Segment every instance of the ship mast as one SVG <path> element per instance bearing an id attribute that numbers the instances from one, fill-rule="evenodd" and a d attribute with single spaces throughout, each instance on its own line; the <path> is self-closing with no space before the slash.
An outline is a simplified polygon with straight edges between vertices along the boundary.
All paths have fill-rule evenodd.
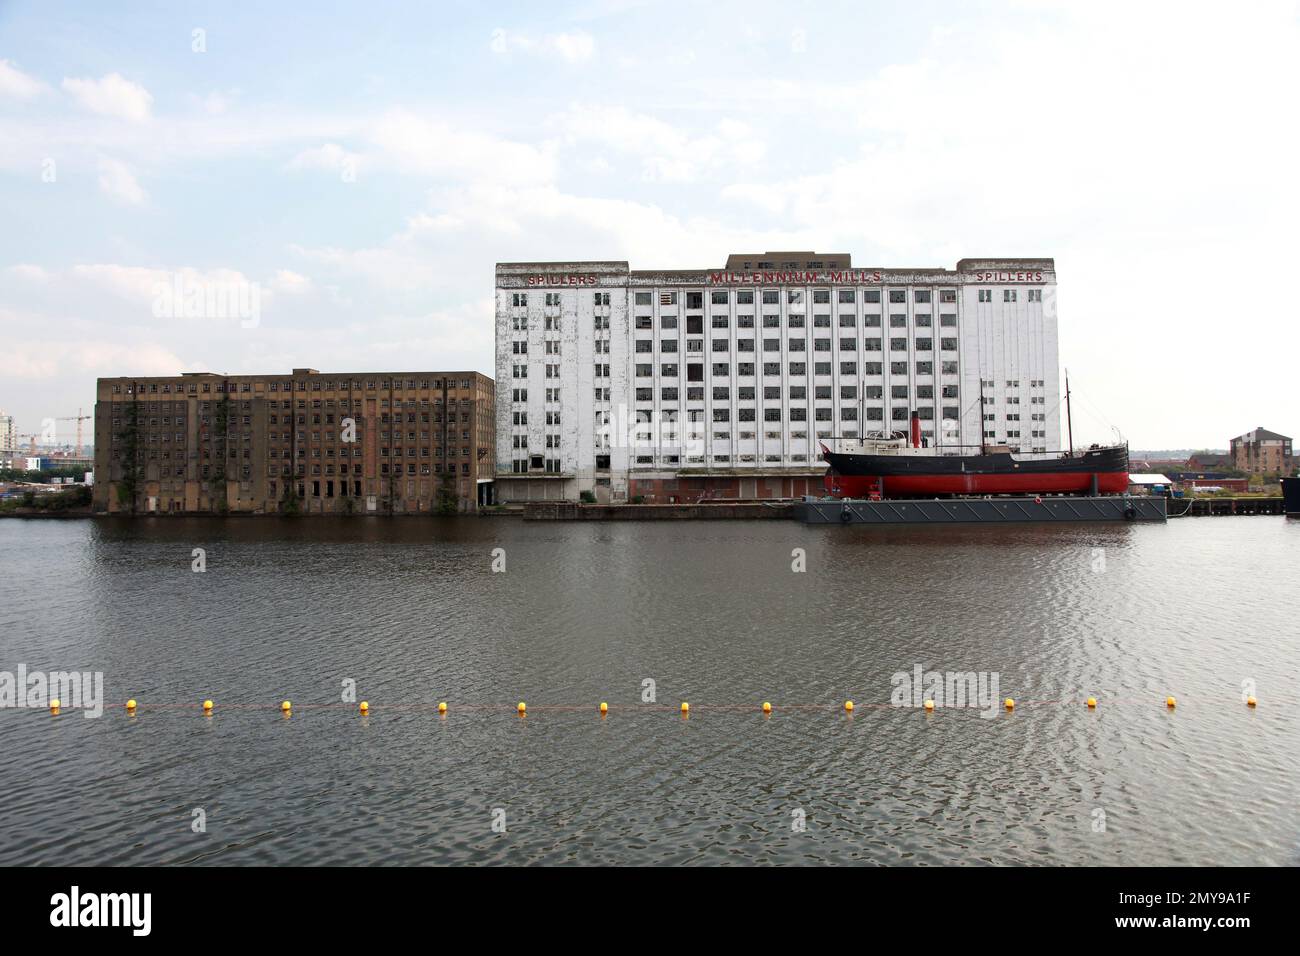
<path id="1" fill-rule="evenodd" d="M 1065 371 L 1065 401 L 1067 413 L 1068 446 L 1067 451 L 1067 456 L 1073 457 L 1072 419 L 1070 401 L 1070 392 L 1068 376 L 1068 368 Z"/>
<path id="2" fill-rule="evenodd" d="M 859 379 L 858 391 L 859 393 L 859 407 L 858 438 L 861 447 L 865 450 L 865 443 L 867 436 L 865 409 L 865 376 Z"/>
<path id="3" fill-rule="evenodd" d="M 986 454 L 985 433 L 985 408 L 983 371 L 981 367 L 980 371 L 979 406 L 979 424 L 980 448 L 980 455 Z"/>

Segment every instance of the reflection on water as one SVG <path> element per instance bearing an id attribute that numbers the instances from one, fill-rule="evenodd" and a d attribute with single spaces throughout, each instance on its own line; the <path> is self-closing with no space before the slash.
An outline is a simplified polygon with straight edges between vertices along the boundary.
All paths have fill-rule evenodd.
<path id="1" fill-rule="evenodd" d="M 799 863 L 1294 864 L 1300 861 L 1297 599 L 1300 523 L 1277 518 L 1186 519 L 1163 526 L 807 527 L 792 522 L 526 523 L 511 519 L 358 519 L 169 519 L 0 522 L 0 669 L 102 669 L 109 706 L 103 719 L 0 709 L 0 740 L 10 772 L 0 813 L 0 863 Z M 888 708 L 894 673 L 925 670 L 993 672 L 1014 713 Z M 345 678 L 373 708 L 366 719 L 340 699 Z M 1242 705 L 1242 681 L 1254 681 L 1259 708 Z M 191 833 L 191 811 L 205 809 L 208 833 Z M 191 572 L 193 548 L 206 550 L 207 572 Z M 506 810 L 507 833 L 492 832 L 493 808 Z M 657 704 L 642 703 L 643 681 L 654 680 Z M 505 574 L 490 571 L 495 548 L 504 549 Z M 794 549 L 804 549 L 807 573 L 793 573 Z M 135 719 L 120 708 L 129 696 L 142 702 Z M 283 698 L 295 701 L 289 721 L 275 711 Z M 200 715 L 204 697 L 218 702 L 213 719 Z"/>

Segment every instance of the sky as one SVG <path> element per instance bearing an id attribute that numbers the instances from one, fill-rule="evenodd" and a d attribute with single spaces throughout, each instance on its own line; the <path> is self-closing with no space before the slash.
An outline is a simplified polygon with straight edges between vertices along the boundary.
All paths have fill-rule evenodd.
<path id="1" fill-rule="evenodd" d="M 0 405 L 24 433 L 93 405 L 95 377 L 176 373 L 475 369 L 493 375 L 493 272 L 496 261 L 627 259 L 633 268 L 720 268 L 729 253 L 789 249 L 851 253 L 855 266 L 953 268 L 960 257 L 1053 257 L 1057 265 L 1061 364 L 1070 371 L 1077 441 L 1128 440 L 1136 449 L 1226 447 L 1229 438 L 1259 426 L 1300 437 L 1296 381 L 1300 124 L 1300 14 L 1295 3 L 765 3 L 658 3 L 606 0 L 565 3 L 0 3 Z M 257 288 L 256 319 L 216 309 L 199 318 L 159 305 L 159 288 Z"/>

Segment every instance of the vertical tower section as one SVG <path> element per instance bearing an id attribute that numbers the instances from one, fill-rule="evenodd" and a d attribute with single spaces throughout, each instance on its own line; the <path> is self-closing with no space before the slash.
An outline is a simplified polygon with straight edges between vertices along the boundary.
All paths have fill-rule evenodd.
<path id="1" fill-rule="evenodd" d="M 1060 379 L 1058 353 L 1056 275 L 1052 259 L 972 259 L 959 261 L 960 286 L 959 339 L 963 399 L 961 431 L 964 445 L 1004 445 L 1017 454 L 1041 457 L 1062 452 Z"/>
<path id="2" fill-rule="evenodd" d="M 586 493 L 598 500 L 626 500 L 626 443 L 619 427 L 628 403 L 628 379 L 627 262 L 597 261 L 592 262 L 499 263 L 496 268 L 496 466 L 499 485 L 509 500 L 574 500 Z"/>

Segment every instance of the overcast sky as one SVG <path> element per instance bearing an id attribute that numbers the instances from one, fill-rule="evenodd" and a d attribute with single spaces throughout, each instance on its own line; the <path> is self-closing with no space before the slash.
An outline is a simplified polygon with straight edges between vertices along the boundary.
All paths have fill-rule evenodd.
<path id="1" fill-rule="evenodd" d="M 628 259 L 634 268 L 720 267 L 729 252 L 795 248 L 851 253 L 856 266 L 952 268 L 960 257 L 1055 257 L 1058 272 L 1061 360 L 1076 387 L 1075 437 L 1106 441 L 1115 426 L 1136 448 L 1217 447 L 1257 425 L 1300 436 L 1300 402 L 1296 402 L 1300 20 L 1295 3 L 929 3 L 698 3 L 446 4 L 0 3 L 0 406 L 24 432 L 93 404 L 95 376 L 215 371 L 478 369 L 492 375 L 493 264 L 505 260 Z M 258 284 L 260 320 L 157 318 L 155 284 L 175 278 Z"/>

